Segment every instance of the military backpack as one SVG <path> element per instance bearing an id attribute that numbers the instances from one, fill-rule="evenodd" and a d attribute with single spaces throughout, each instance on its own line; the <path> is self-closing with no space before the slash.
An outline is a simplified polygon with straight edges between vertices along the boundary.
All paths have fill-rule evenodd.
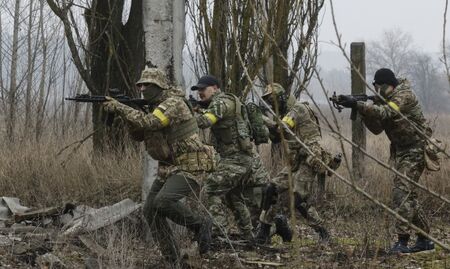
<path id="1" fill-rule="evenodd" d="M 250 127 L 251 131 L 252 137 L 253 142 L 257 145 L 264 143 L 268 143 L 269 137 L 269 131 L 263 120 L 263 114 L 260 107 L 257 104 L 253 103 L 246 103 L 245 106 Z"/>

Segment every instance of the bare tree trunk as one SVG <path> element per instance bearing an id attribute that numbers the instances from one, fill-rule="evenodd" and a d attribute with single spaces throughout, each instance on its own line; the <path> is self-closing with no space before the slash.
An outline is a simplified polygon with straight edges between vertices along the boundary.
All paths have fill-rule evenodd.
<path id="1" fill-rule="evenodd" d="M 274 26 L 273 28 L 274 30 L 273 34 L 275 42 L 272 43 L 272 49 L 274 53 L 272 58 L 273 60 L 273 81 L 281 84 L 285 89 L 289 89 L 288 80 L 288 73 L 289 71 L 285 59 L 287 59 L 288 49 L 290 45 L 289 38 L 289 30 L 288 19 L 289 17 L 291 1 L 278 1 L 272 4 L 275 12 L 273 12 Z"/>
<path id="2" fill-rule="evenodd" d="M 62 137 L 64 137 L 66 132 L 66 127 L 67 125 L 65 120 L 66 116 L 65 105 L 64 99 L 66 90 L 67 67 L 66 50 L 64 44 L 63 46 L 63 71 L 62 88 L 61 107 L 61 112 L 60 123 L 61 133 Z"/>
<path id="3" fill-rule="evenodd" d="M 213 14 L 212 29 L 216 29 L 214 31 L 210 31 L 211 37 L 211 43 L 208 54 L 209 56 L 209 72 L 219 78 L 223 82 L 221 83 L 226 83 L 226 64 L 224 60 L 223 60 L 226 54 L 227 23 L 227 21 L 228 13 L 223 11 L 228 9 L 228 0 L 224 0 L 222 1 L 215 1 L 214 4 Z M 205 8 L 206 10 L 206 4 L 204 4 Z"/>
<path id="4" fill-rule="evenodd" d="M 11 66 L 10 83 L 8 95 L 8 111 L 6 119 L 6 132 L 7 138 L 10 142 L 14 142 L 14 133 L 16 121 L 16 109 L 17 77 L 18 49 L 18 34 L 19 30 L 20 8 L 21 0 L 16 0 L 15 5 L 13 31 L 12 52 L 11 57 Z"/>
<path id="5" fill-rule="evenodd" d="M 32 94 L 33 78 L 35 64 L 37 44 L 33 44 L 32 40 L 33 26 L 34 10 L 33 12 L 34 4 L 34 0 L 30 0 L 29 5 L 29 13 L 27 35 L 27 75 L 26 79 L 25 100 L 25 113 L 24 136 L 28 136 L 30 133 L 32 123 L 31 121 L 32 105 L 31 98 Z"/>
<path id="6" fill-rule="evenodd" d="M 35 137 L 36 141 L 38 141 L 42 133 L 44 115 L 45 111 L 44 112 L 45 92 L 45 84 L 47 72 L 47 41 L 45 36 L 44 25 L 44 21 L 43 10 L 44 4 L 41 0 L 39 13 L 40 11 L 39 25 L 41 36 L 42 56 L 41 71 L 41 75 L 39 83 L 38 92 L 38 96 L 36 116 Z"/>
<path id="7" fill-rule="evenodd" d="M 5 90 L 3 78 L 3 59 L 2 55 L 3 47 L 3 33 L 2 20 L 1 11 L 0 14 L 0 90 L 1 106 L 0 108 L 3 113 L 1 114 L 5 114 Z"/>
<path id="8" fill-rule="evenodd" d="M 147 65 L 159 68 L 165 71 L 169 78 L 174 84 L 183 85 L 182 66 L 182 51 L 184 43 L 184 1 L 174 0 L 165 1 L 155 0 L 144 1 L 143 10 L 143 20 L 145 39 L 145 48 Z M 153 160 L 145 153 L 143 161 L 144 167 L 144 177 L 142 193 L 144 200 L 154 179 L 157 167 L 157 162 Z"/>

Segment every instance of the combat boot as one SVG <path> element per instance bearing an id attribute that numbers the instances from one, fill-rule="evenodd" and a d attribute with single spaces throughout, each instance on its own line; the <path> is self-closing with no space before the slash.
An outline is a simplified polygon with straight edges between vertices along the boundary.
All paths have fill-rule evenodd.
<path id="1" fill-rule="evenodd" d="M 200 226 L 195 229 L 195 239 L 198 243 L 199 251 L 200 255 L 205 254 L 210 250 L 212 239 L 212 223 L 210 219 L 205 219 Z"/>
<path id="2" fill-rule="evenodd" d="M 271 242 L 270 229 L 271 231 L 271 226 L 272 225 L 261 222 L 260 223 L 259 228 L 255 238 L 256 243 L 261 244 L 270 244 Z"/>
<path id="3" fill-rule="evenodd" d="M 292 241 L 293 233 L 292 229 L 290 228 L 288 220 L 286 216 L 280 214 L 275 217 L 276 233 L 277 234 L 282 238 L 283 242 L 290 242 Z"/>
<path id="4" fill-rule="evenodd" d="M 417 252 L 432 250 L 434 250 L 435 247 L 433 242 L 427 238 L 421 235 L 418 235 L 417 238 L 416 242 L 414 246 L 410 248 L 410 252 L 414 253 Z"/>
<path id="5" fill-rule="evenodd" d="M 410 236 L 408 235 L 399 234 L 398 236 L 398 240 L 394 245 L 389 252 L 389 254 L 396 254 L 407 253 L 411 253 L 411 251 L 408 247 L 408 243 Z"/>
<path id="6" fill-rule="evenodd" d="M 318 226 L 313 228 L 315 232 L 319 235 L 319 243 L 324 244 L 330 243 L 329 242 L 331 237 L 327 229 L 322 226 Z"/>

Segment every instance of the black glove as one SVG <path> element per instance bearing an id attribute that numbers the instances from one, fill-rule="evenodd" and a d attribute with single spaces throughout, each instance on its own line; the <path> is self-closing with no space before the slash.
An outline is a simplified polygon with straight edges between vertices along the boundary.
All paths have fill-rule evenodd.
<path id="1" fill-rule="evenodd" d="M 340 105 L 347 108 L 356 108 L 357 104 L 357 99 L 350 95 L 339 95 L 338 97 L 338 101 L 339 105 Z"/>

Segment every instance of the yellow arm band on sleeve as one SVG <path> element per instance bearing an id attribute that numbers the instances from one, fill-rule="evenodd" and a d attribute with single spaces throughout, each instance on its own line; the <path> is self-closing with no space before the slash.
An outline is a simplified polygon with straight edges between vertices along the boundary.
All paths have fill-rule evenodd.
<path id="1" fill-rule="evenodd" d="M 210 124 L 214 125 L 218 120 L 218 118 L 213 114 L 208 112 L 203 115 L 212 123 Z"/>
<path id="2" fill-rule="evenodd" d="M 153 111 L 153 113 L 152 114 L 161 121 L 161 124 L 165 127 L 169 125 L 170 121 L 170 119 L 164 115 L 162 111 L 157 108 Z"/>
<path id="3" fill-rule="evenodd" d="M 295 127 L 295 123 L 293 119 L 287 116 L 285 116 L 282 120 L 282 122 L 286 123 L 291 129 Z"/>
<path id="4" fill-rule="evenodd" d="M 388 104 L 391 108 L 399 112 L 400 110 L 399 106 L 393 102 L 391 101 L 389 101 Z"/>

